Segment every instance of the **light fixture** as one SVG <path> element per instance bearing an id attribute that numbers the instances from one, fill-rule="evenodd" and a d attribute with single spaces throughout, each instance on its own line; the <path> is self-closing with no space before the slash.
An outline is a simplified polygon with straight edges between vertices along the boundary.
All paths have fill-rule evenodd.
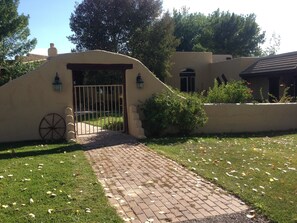
<path id="1" fill-rule="evenodd" d="M 60 80 L 60 78 L 57 72 L 56 75 L 53 83 L 52 83 L 54 91 L 61 92 L 62 88 L 62 84 Z"/>
<path id="2" fill-rule="evenodd" d="M 136 85 L 138 89 L 142 89 L 144 86 L 144 82 L 142 78 L 140 73 L 139 72 L 136 78 Z"/>

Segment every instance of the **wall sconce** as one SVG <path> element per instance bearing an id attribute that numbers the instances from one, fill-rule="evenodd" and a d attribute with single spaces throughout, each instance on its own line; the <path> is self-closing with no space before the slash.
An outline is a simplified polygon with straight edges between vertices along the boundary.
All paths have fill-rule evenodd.
<path id="1" fill-rule="evenodd" d="M 142 89 L 144 86 L 144 82 L 142 78 L 140 73 L 139 72 L 136 78 L 136 85 L 138 89 Z"/>
<path id="2" fill-rule="evenodd" d="M 52 83 L 54 91 L 61 92 L 62 88 L 62 81 L 61 83 L 60 78 L 57 72 L 56 75 L 53 83 Z"/>

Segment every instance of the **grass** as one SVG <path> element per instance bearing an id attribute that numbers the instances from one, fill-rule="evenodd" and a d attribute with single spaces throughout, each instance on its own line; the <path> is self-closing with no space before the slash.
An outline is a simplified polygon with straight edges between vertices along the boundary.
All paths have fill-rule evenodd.
<path id="1" fill-rule="evenodd" d="M 55 222 L 59 223 L 66 222 L 68 223 L 73 222 L 122 222 L 115 210 L 109 205 L 104 193 L 103 189 L 97 180 L 79 145 L 73 144 L 53 144 L 43 145 L 39 142 L 32 142 L 30 143 L 0 144 L 0 222 L 10 223 L 41 222 Z"/>
<path id="2" fill-rule="evenodd" d="M 200 137 L 181 137 L 157 139 L 148 139 L 143 141 L 152 149 L 176 161 L 202 176 L 212 181 L 236 195 L 261 212 L 273 221 L 283 223 L 297 223 L 297 134 L 288 134 L 284 135 L 279 135 L 255 136 L 251 135 L 219 137 L 218 136 Z"/>
<path id="3" fill-rule="evenodd" d="M 115 114 L 105 114 L 105 115 L 101 117 L 97 117 L 90 115 L 80 115 L 79 118 L 80 116 L 79 120 L 81 120 L 88 124 L 100 127 L 103 129 L 110 130 L 123 130 L 124 128 L 124 122 L 123 115 L 114 113 Z"/>

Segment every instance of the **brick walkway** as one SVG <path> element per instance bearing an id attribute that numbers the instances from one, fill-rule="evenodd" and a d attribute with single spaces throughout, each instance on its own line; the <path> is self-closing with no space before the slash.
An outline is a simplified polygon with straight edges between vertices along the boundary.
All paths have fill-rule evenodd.
<path id="1" fill-rule="evenodd" d="M 148 149 L 145 145 L 137 143 L 136 139 L 117 133 L 110 133 L 106 132 L 99 137 L 87 138 L 79 138 L 78 142 L 82 144 L 87 148 L 86 154 L 99 180 L 103 186 L 110 202 L 117 210 L 119 214 L 127 222 L 177 222 L 197 220 L 217 216 L 229 215 L 246 212 L 249 208 L 235 197 L 230 195 L 221 189 L 179 165 L 175 162 L 163 157 Z"/>

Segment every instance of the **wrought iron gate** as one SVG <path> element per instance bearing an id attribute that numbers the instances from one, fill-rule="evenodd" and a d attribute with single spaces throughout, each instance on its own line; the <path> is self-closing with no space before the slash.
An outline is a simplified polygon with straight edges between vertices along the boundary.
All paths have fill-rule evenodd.
<path id="1" fill-rule="evenodd" d="M 125 126 L 124 89 L 124 85 L 74 85 L 74 98 L 75 120 L 75 127 L 77 135 L 84 135 L 96 133 L 103 131 L 109 130 L 116 131 L 125 132 Z"/>

